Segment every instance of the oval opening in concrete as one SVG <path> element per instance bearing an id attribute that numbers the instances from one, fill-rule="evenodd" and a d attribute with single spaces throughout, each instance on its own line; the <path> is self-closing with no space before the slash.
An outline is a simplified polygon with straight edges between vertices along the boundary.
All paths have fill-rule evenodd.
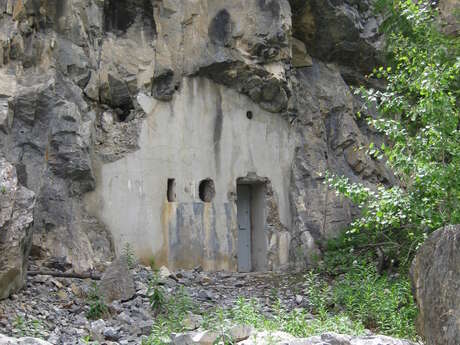
<path id="1" fill-rule="evenodd" d="M 205 179 L 200 182 L 199 187 L 199 195 L 200 199 L 204 202 L 211 202 L 215 195 L 215 187 L 214 183 L 212 179 Z"/>

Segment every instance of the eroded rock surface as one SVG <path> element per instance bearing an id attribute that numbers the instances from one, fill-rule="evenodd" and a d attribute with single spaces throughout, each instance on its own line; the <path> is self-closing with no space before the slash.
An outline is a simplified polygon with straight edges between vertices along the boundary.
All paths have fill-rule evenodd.
<path id="1" fill-rule="evenodd" d="M 221 0 L 172 1 L 166 0 L 107 1 L 91 0 L 57 1 L 30 1 L 0 0 L 0 152 L 17 167 L 19 182 L 37 194 L 32 255 L 46 266 L 72 267 L 78 272 L 96 269 L 117 255 L 125 243 L 132 241 L 137 255 L 146 262 L 153 258 L 161 264 L 192 267 L 202 264 L 210 268 L 236 270 L 237 243 L 236 190 L 237 180 L 251 175 L 267 185 L 265 219 L 261 243 L 262 263 L 252 269 L 274 269 L 288 267 L 292 262 L 304 267 L 319 251 L 322 243 L 350 223 L 357 210 L 324 187 L 321 175 L 326 169 L 372 186 L 376 183 L 391 183 L 392 179 L 381 163 L 374 161 L 357 148 L 368 143 L 374 134 L 353 116 L 361 102 L 352 96 L 347 83 L 358 83 L 371 66 L 379 62 L 381 37 L 377 29 L 380 19 L 374 16 L 371 1 Z M 199 198 L 198 184 L 205 179 L 214 180 L 216 191 L 214 200 L 204 201 Z M 175 180 L 177 200 L 166 202 L 168 180 Z"/>
<path id="2" fill-rule="evenodd" d="M 355 113 L 361 110 L 361 101 L 353 96 L 348 86 L 343 79 L 337 66 L 315 60 L 312 67 L 296 69 L 293 82 L 296 98 L 297 118 L 298 124 L 297 129 L 301 144 L 296 148 L 292 171 L 291 192 L 291 202 L 293 215 L 292 248 L 300 248 L 296 259 L 302 262 L 311 262 L 311 257 L 318 253 L 315 248 L 326 240 L 339 234 L 359 212 L 349 201 L 342 198 L 324 184 L 324 173 L 328 171 L 349 177 L 353 182 L 363 182 L 371 187 L 377 183 L 390 184 L 395 182 L 391 172 L 381 163 L 368 156 L 363 148 L 378 138 L 373 138 L 371 130 L 356 119 Z"/>
<path id="3" fill-rule="evenodd" d="M 290 0 L 293 13 L 293 36 L 305 43 L 308 53 L 313 56 L 326 62 L 335 62 L 339 64 L 342 73 L 347 82 L 358 82 L 366 72 L 370 71 L 376 65 L 382 61 L 383 36 L 378 31 L 381 19 L 374 14 L 372 1 L 365 0 L 361 1 L 343 0 L 336 1 L 328 0 L 315 0 L 311 1 L 295 0 Z"/>
<path id="4" fill-rule="evenodd" d="M 0 157 L 0 300 L 6 298 L 24 286 L 27 272 L 28 257 L 32 241 L 33 210 L 35 202 L 35 196 L 33 192 L 22 186 L 18 182 L 15 168 L 8 162 L 4 158 Z"/>
<path id="5" fill-rule="evenodd" d="M 414 294 L 419 310 L 417 326 L 419 331 L 426 339 L 427 345 L 443 344 L 448 345 L 455 345 L 460 343 L 460 225 L 451 225 L 437 230 L 428 238 L 418 251 L 412 265 L 411 274 Z"/>

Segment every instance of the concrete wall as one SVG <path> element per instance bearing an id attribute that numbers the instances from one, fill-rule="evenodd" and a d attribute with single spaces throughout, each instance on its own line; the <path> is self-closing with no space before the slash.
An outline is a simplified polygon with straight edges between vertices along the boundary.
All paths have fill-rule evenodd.
<path id="1" fill-rule="evenodd" d="M 241 94 L 202 78 L 184 79 L 181 88 L 170 102 L 162 102 L 141 94 L 137 99 L 148 115 L 144 121 L 139 141 L 140 149 L 113 163 L 104 164 L 95 162 L 96 169 L 97 189 L 86 196 L 86 208 L 106 225 L 113 235 L 118 254 L 126 243 L 130 243 L 140 258 L 147 262 L 153 255 L 157 264 L 167 264 L 170 268 L 202 266 L 206 270 L 236 270 L 237 229 L 236 206 L 236 179 L 252 174 L 269 179 L 279 208 L 279 217 L 284 226 L 290 228 L 289 188 L 294 147 L 294 133 L 287 120 L 278 115 L 264 111 Z M 204 203 L 199 199 L 198 190 L 199 181 L 210 177 L 214 182 L 216 193 L 212 203 Z M 174 178 L 176 183 L 176 202 L 167 202 L 167 178 Z M 254 117 L 250 120 L 246 117 L 247 111 L 252 111 Z"/>

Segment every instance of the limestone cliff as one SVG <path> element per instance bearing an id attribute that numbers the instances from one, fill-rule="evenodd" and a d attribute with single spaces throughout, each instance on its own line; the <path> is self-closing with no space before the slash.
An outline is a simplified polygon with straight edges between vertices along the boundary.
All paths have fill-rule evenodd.
<path id="1" fill-rule="evenodd" d="M 0 154 L 16 166 L 19 182 L 36 193 L 32 255 L 48 265 L 73 265 L 76 271 L 91 269 L 117 255 L 126 243 L 130 243 L 140 258 L 147 261 L 151 258 L 174 267 L 202 265 L 206 269 L 238 269 L 238 185 L 251 185 L 251 224 L 259 229 L 251 236 L 253 269 L 278 269 L 293 263 L 304 266 L 327 238 L 335 235 L 350 222 L 357 211 L 324 185 L 321 174 L 328 170 L 371 184 L 393 182 L 390 174 L 361 149 L 374 134 L 353 116 L 362 106 L 352 94 L 349 85 L 361 82 L 363 74 L 380 61 L 381 38 L 378 32 L 379 19 L 373 14 L 371 1 L 225 0 L 0 0 Z"/>

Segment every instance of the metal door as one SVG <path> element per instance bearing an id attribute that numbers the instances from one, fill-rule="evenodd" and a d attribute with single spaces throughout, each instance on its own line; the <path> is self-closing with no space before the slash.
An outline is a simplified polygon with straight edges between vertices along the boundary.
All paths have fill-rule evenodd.
<path id="1" fill-rule="evenodd" d="M 238 231 L 238 272 L 250 272 L 252 267 L 251 262 L 251 225 L 250 202 L 250 185 L 237 185 L 237 209 Z"/>

